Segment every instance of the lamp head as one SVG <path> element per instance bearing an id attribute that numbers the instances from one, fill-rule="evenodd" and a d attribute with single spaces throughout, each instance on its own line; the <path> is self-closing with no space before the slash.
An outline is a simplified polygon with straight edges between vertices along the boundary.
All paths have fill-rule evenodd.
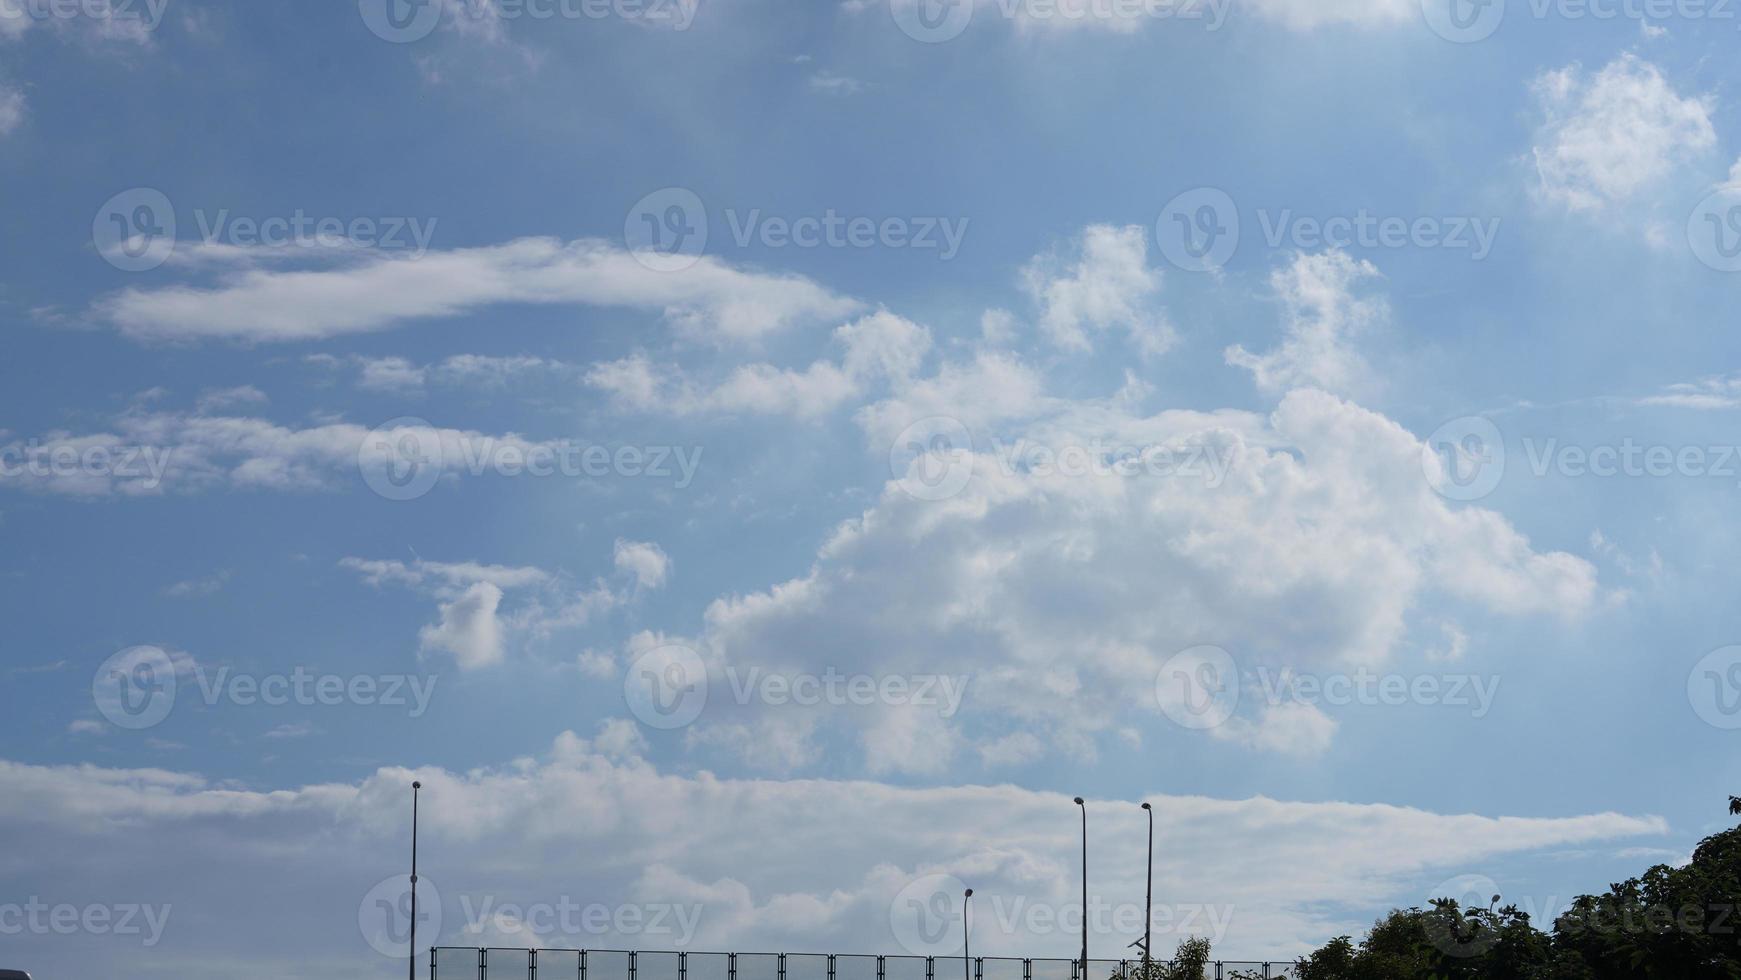
<path id="1" fill-rule="evenodd" d="M 1084 805 L 1085 801 L 1082 797 L 1079 796 L 1074 798 L 1074 803 L 1080 805 Z"/>
<path id="2" fill-rule="evenodd" d="M 413 786 L 413 790 L 421 790 L 421 781 L 414 781 Z"/>
<path id="3" fill-rule="evenodd" d="M 1141 804 L 1141 808 L 1145 810 L 1152 810 L 1151 804 L 1146 802 Z"/>
<path id="4" fill-rule="evenodd" d="M 964 893 L 965 897 L 971 897 L 974 892 L 972 888 L 967 888 Z"/>

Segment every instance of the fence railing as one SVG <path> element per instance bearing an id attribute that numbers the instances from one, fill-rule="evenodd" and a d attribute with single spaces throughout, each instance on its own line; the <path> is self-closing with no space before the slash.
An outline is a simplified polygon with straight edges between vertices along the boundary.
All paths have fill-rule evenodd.
<path id="1" fill-rule="evenodd" d="M 737 953 L 501 948 L 433 947 L 430 951 L 430 980 L 957 980 L 1082 980 L 1079 960 L 1072 959 L 975 957 L 966 965 L 962 957 L 846 954 Z M 1292 964 L 1251 961 L 1215 961 L 1207 967 L 1203 980 L 1249 980 L 1253 978 L 1292 978 Z M 1141 960 L 1088 960 L 1088 980 L 1141 980 Z"/>

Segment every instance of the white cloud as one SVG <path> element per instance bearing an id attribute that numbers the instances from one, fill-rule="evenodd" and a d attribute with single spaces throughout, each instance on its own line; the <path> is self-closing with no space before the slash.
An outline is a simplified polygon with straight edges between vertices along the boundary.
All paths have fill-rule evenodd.
<path id="1" fill-rule="evenodd" d="M 196 403 L 196 410 L 201 414 L 209 414 L 239 407 L 266 405 L 270 398 L 262 391 L 253 385 L 242 385 L 223 389 L 209 390 L 201 394 Z"/>
<path id="2" fill-rule="evenodd" d="M 1001 759 L 1012 718 L 1067 753 L 1091 755 L 1096 736 L 1134 725 L 1172 729 L 1155 698 L 1154 681 L 1167 657 L 1194 643 L 1219 644 L 1246 666 L 1377 665 L 1406 650 L 1410 611 L 1431 597 L 1472 603 L 1498 614 L 1580 618 L 1599 598 L 1595 569 L 1581 557 L 1536 549 L 1495 511 L 1447 504 L 1422 477 L 1422 442 L 1385 417 L 1312 389 L 1287 394 L 1271 418 L 1236 412 L 1133 414 L 1116 399 L 1096 405 L 1029 399 L 1025 416 L 991 412 L 975 420 L 973 474 L 964 491 L 943 501 L 915 499 L 894 482 L 860 519 L 847 522 L 821 547 L 809 572 L 761 592 L 719 598 L 708 608 L 699 642 L 714 669 L 819 674 L 840 661 L 877 676 L 933 674 L 940 664 L 971 679 L 964 709 L 943 728 L 972 741 L 987 762 Z M 868 764 L 912 729 L 913 719 L 891 722 L 876 705 L 794 724 L 800 710 L 709 711 L 699 722 L 698 745 L 749 744 L 763 719 L 787 741 L 810 734 L 817 742 L 788 746 L 771 759 L 806 764 L 829 737 L 859 740 Z M 1164 446 L 1198 463 L 1194 473 L 1079 472 L 1030 465 L 1021 447 Z M 1333 719 L 1292 709 L 1244 719 L 1236 737 L 1253 747 L 1321 749 L 1335 732 Z M 883 405 L 865 420 L 879 456 L 909 419 L 937 413 L 934 401 Z M 713 726 L 740 733 L 713 739 Z"/>
<path id="3" fill-rule="evenodd" d="M 1356 286 L 1381 276 L 1370 262 L 1353 259 L 1339 250 L 1318 254 L 1298 253 L 1287 267 L 1273 272 L 1269 284 L 1284 306 L 1284 338 L 1280 346 L 1263 355 L 1252 354 L 1239 344 L 1226 349 L 1227 363 L 1250 370 L 1259 389 L 1274 395 L 1296 387 L 1314 387 L 1341 394 L 1355 393 L 1371 385 L 1370 370 L 1365 359 L 1350 341 L 1389 318 L 1388 303 L 1381 297 L 1358 296 Z"/>
<path id="4" fill-rule="evenodd" d="M 1171 326 L 1152 304 L 1161 287 L 1161 273 L 1147 265 L 1147 233 L 1140 227 L 1088 226 L 1071 245 L 1070 252 L 1036 257 L 1022 272 L 1023 284 L 1040 309 L 1039 326 L 1053 343 L 1067 350 L 1089 351 L 1092 347 L 1089 333 L 1122 330 L 1145 356 L 1165 352 L 1177 339 Z"/>
<path id="5" fill-rule="evenodd" d="M 407 447 L 415 449 L 417 465 L 435 469 L 443 480 L 507 471 L 494 464 L 542 458 L 556 474 L 566 459 L 576 478 L 593 473 L 573 461 L 578 444 L 561 440 L 538 441 L 511 433 L 499 435 L 407 422 L 373 430 L 355 423 L 335 422 L 295 429 L 260 418 L 145 411 L 136 408 L 119 415 L 107 431 L 80 434 L 56 429 L 32 438 L 0 442 L 8 466 L 0 467 L 0 488 L 87 497 L 197 492 L 224 489 L 305 492 L 364 487 L 364 480 L 395 472 L 407 464 Z M 700 458 L 683 450 L 662 469 L 678 482 L 692 479 Z M 649 477 L 659 476 L 649 463 Z"/>
<path id="6" fill-rule="evenodd" d="M 670 558 L 656 543 L 631 541 L 619 539 L 615 542 L 614 559 L 616 568 L 631 575 L 638 589 L 656 589 L 665 584 L 671 568 Z"/>
<path id="7" fill-rule="evenodd" d="M 649 577 L 657 576 L 661 583 L 669 568 L 669 560 L 655 545 L 618 541 L 613 566 L 636 580 L 633 587 L 614 588 L 601 578 L 586 586 L 578 586 L 566 576 L 534 567 L 462 562 L 375 560 L 347 557 L 338 563 L 373 587 L 400 586 L 437 599 L 437 621 L 424 627 L 419 634 L 421 651 L 450 653 L 461 668 L 469 671 L 498 665 L 505 661 L 511 640 L 526 645 L 593 623 L 599 616 L 631 602 L 638 590 L 654 587 Z M 504 600 L 512 596 L 512 609 L 503 610 Z"/>
<path id="8" fill-rule="evenodd" d="M 834 340 L 845 349 L 840 362 L 820 360 L 801 370 L 784 369 L 763 362 L 739 366 L 722 380 L 709 386 L 675 365 L 657 364 L 640 354 L 595 365 L 586 373 L 586 384 L 609 394 L 614 405 L 623 410 L 681 416 L 717 414 L 787 415 L 804 419 L 812 419 L 833 411 L 881 381 L 900 388 L 919 367 L 932 342 L 929 330 L 884 310 L 835 329 Z"/>
<path id="9" fill-rule="evenodd" d="M 383 769 L 360 781 L 255 789 L 175 771 L 0 763 L 0 834 L 34 844 L 11 858 L 8 879 L 21 894 L 136 896 L 174 909 L 161 943 L 148 958 L 118 944 L 84 944 L 75 960 L 57 937 L 13 936 L 10 953 L 68 975 L 231 977 L 242 961 L 261 974 L 294 978 L 375 978 L 404 963 L 369 951 L 352 912 L 379 881 L 402 874 L 408 784 L 422 780 L 423 899 L 443 911 L 441 932 L 419 934 L 431 944 L 462 944 L 491 933 L 492 911 L 538 903 L 674 904 L 699 913 L 689 949 L 803 949 L 898 953 L 890 918 L 902 889 L 923 875 L 943 872 L 970 880 L 984 899 L 1068 908 L 1075 885 L 1069 797 L 1006 786 L 912 789 L 870 782 L 747 780 L 660 772 L 639 758 L 640 733 L 609 722 L 591 739 L 565 732 L 542 759 L 464 771 Z M 1550 818 L 1447 815 L 1384 805 L 1152 796 L 1157 836 L 1170 844 L 1157 854 L 1155 893 L 1204 908 L 1236 911 L 1220 925 L 1219 956 L 1286 959 L 1336 934 L 1357 931 L 1392 904 L 1419 902 L 1419 879 L 1478 870 L 1504 883 L 1506 865 L 1521 856 L 1598 843 L 1650 844 L 1668 829 L 1662 819 L 1606 813 Z M 1071 929 L 1028 930 L 1019 915 L 1007 929 L 989 914 L 976 927 L 976 948 L 988 956 L 1070 956 L 1078 937 Z M 1142 895 L 1142 866 L 1104 849 L 1090 853 L 1089 877 L 1106 901 Z M 562 934 L 549 923 L 516 945 L 671 948 L 676 935 Z M 1133 800 L 1092 800 L 1097 832 L 1115 840 L 1140 840 L 1146 819 Z M 1090 939 L 1096 948 L 1120 949 L 1141 925 L 1100 918 Z M 260 919 L 249 883 L 268 879 L 286 900 Z M 1181 937 L 1163 929 L 1156 940 L 1168 949 Z"/>
<path id="10" fill-rule="evenodd" d="M 1003 15 L 1019 30 L 1037 36 L 1060 35 L 1093 30 L 1113 35 L 1132 35 L 1148 28 L 1218 30 L 1230 17 L 1245 16 L 1303 33 L 1340 25 L 1367 28 L 1413 25 L 1420 21 L 1419 0 L 1219 0 L 1193 5 L 1150 5 L 1087 0 L 976 0 L 975 22 L 988 22 Z M 877 5 L 870 0 L 845 0 L 843 8 L 857 13 Z M 911 8 L 919 0 L 886 0 L 889 4 Z M 1170 11 L 1166 17 L 1155 12 Z"/>
<path id="11" fill-rule="evenodd" d="M 96 301 L 93 314 L 140 341 L 226 340 L 263 343 L 305 341 L 387 329 L 407 321 L 458 316 L 503 303 L 592 305 L 659 311 L 685 338 L 712 342 L 752 340 L 795 324 L 851 314 L 860 304 L 834 294 L 805 278 L 740 271 L 709 255 L 683 271 L 653 271 L 624 249 L 599 240 L 560 241 L 549 238 L 525 238 L 498 245 L 403 256 L 357 252 L 325 257 L 340 264 L 335 268 L 299 269 L 243 268 L 222 273 L 216 286 L 175 285 L 158 288 L 129 288 Z"/>
<path id="12" fill-rule="evenodd" d="M 26 116 L 27 99 L 22 89 L 6 86 L 0 86 L 0 136 L 9 135 L 22 124 Z"/>
<path id="13" fill-rule="evenodd" d="M 1532 87 L 1545 120 L 1538 131 L 1533 152 L 1542 196 L 1575 211 L 1596 211 L 1633 200 L 1679 167 L 1694 161 L 1715 145 L 1716 137 L 1710 117 L 1711 99 L 1677 94 L 1658 67 L 1626 52 L 1591 77 L 1577 64 L 1539 76 Z"/>
<path id="14" fill-rule="evenodd" d="M 440 623 L 424 627 L 419 636 L 421 649 L 443 651 L 453 654 L 460 668 L 468 670 L 501 664 L 504 655 L 502 627 L 496 616 L 504 593 L 500 587 L 490 582 L 476 582 L 458 597 L 440 606 Z"/>

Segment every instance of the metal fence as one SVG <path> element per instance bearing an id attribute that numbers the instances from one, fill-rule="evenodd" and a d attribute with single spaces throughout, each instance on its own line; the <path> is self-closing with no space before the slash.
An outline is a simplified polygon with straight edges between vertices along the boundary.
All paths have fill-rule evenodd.
<path id="1" fill-rule="evenodd" d="M 790 954 L 500 948 L 433 947 L 430 952 L 430 980 L 956 980 L 1082 980 L 1078 960 L 975 957 L 968 966 L 961 957 L 933 957 L 902 955 Z M 1203 980 L 1242 980 L 1246 978 L 1292 978 L 1292 964 L 1249 961 L 1217 961 L 1210 965 Z M 1089 960 L 1089 980 L 1140 980 L 1140 960 Z M 969 965 L 972 977 L 964 976 Z"/>

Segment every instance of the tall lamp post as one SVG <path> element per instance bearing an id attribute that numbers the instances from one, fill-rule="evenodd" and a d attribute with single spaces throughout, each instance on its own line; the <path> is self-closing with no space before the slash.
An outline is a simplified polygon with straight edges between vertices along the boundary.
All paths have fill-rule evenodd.
<path id="1" fill-rule="evenodd" d="M 970 949 L 970 900 L 973 894 L 973 888 L 967 888 L 964 893 L 963 914 L 964 936 L 964 980 L 972 980 L 971 973 L 971 965 L 972 961 Z"/>
<path id="2" fill-rule="evenodd" d="M 1145 927 L 1143 945 L 1143 980 L 1149 980 L 1150 974 L 1152 931 L 1152 884 L 1153 862 L 1154 814 L 1151 804 L 1145 801 L 1140 807 L 1148 813 L 1149 826 L 1148 843 L 1147 886 L 1145 901 Z"/>
<path id="3" fill-rule="evenodd" d="M 1082 809 L 1082 935 L 1080 980 L 1088 980 L 1088 911 L 1087 856 L 1086 810 L 1084 798 L 1079 796 L 1074 798 L 1074 802 Z"/>
<path id="4" fill-rule="evenodd" d="M 416 886 L 418 881 L 417 868 L 418 795 L 421 788 L 421 781 L 413 781 L 414 796 L 413 813 L 412 857 L 410 908 L 410 942 L 408 964 L 408 980 L 417 980 L 415 963 L 417 948 L 416 942 L 417 908 Z"/>

